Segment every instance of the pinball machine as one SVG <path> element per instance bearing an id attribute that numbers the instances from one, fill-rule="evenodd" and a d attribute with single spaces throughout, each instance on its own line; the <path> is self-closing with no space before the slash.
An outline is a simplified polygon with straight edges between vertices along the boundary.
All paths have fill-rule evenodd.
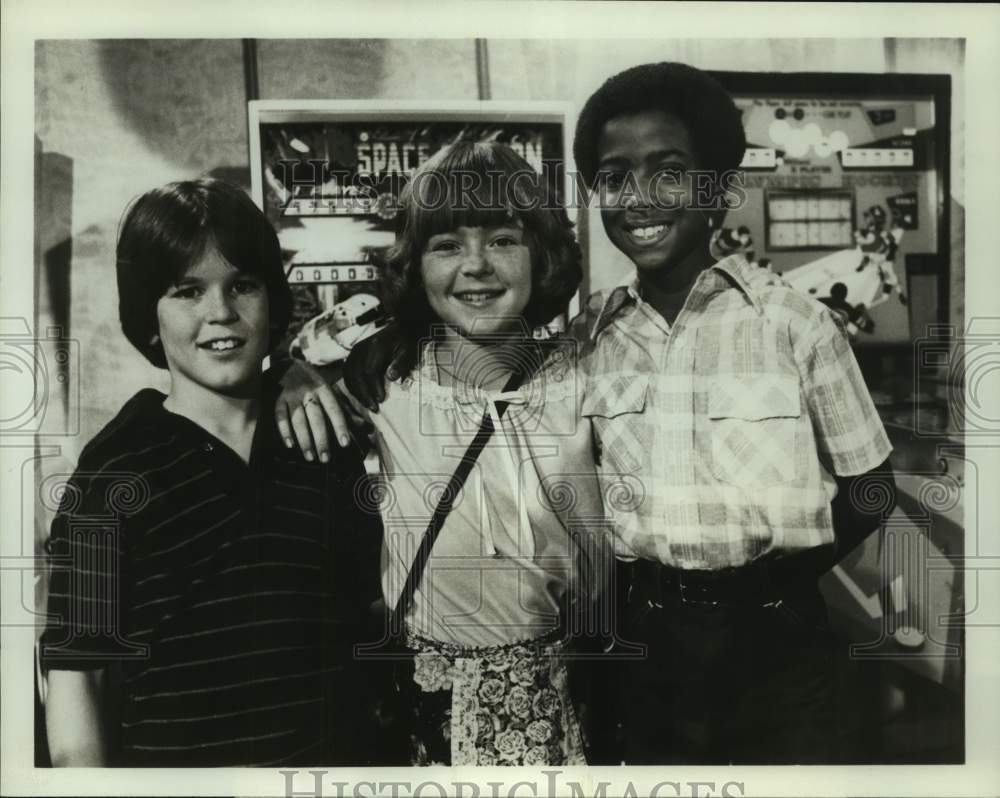
<path id="1" fill-rule="evenodd" d="M 951 78 L 943 75 L 713 72 L 732 95 L 743 116 L 748 148 L 742 165 L 745 202 L 728 214 L 725 224 L 749 259 L 840 314 L 892 443 L 899 500 L 881 536 L 871 537 L 824 578 L 823 587 L 835 629 L 853 643 L 848 669 L 872 694 L 855 702 L 855 711 L 865 719 L 869 746 L 883 751 L 887 761 L 962 761 L 964 670 L 962 624 L 967 605 L 960 559 L 970 553 L 965 538 L 965 511 L 976 505 L 978 485 L 974 464 L 967 462 L 960 429 L 962 374 L 954 367 L 949 312 L 951 279 L 950 176 Z"/>

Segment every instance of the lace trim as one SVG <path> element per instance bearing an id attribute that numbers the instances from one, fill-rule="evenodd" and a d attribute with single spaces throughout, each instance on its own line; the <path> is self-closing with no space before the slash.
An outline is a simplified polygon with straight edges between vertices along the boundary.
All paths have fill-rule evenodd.
<path id="1" fill-rule="evenodd" d="M 435 382 L 421 379 L 418 383 L 412 376 L 394 384 L 398 386 L 401 395 L 412 401 L 446 411 L 462 410 L 478 416 L 492 392 L 472 388 L 442 386 Z M 558 382 L 538 376 L 518 390 L 524 396 L 527 407 L 540 407 L 546 403 L 561 402 L 567 399 L 574 399 L 580 394 L 576 379 L 570 376 Z"/>
<path id="2" fill-rule="evenodd" d="M 516 651 L 520 656 L 539 655 L 558 655 L 564 647 L 563 632 L 556 630 L 541 637 L 529 638 L 491 646 L 464 646 L 460 644 L 446 641 L 439 641 L 414 632 L 408 627 L 405 633 L 405 645 L 412 650 L 422 653 L 436 653 L 451 659 L 466 658 L 486 658 Z"/>
<path id="3" fill-rule="evenodd" d="M 452 410 L 468 408 L 468 412 L 478 416 L 485 402 L 497 392 L 464 385 L 444 386 L 438 382 L 437 366 L 432 347 L 424 349 L 425 354 L 414 373 L 404 379 L 393 383 L 407 399 L 444 410 Z M 529 407 L 537 407 L 549 402 L 558 402 L 579 396 L 578 375 L 574 370 L 572 352 L 558 351 L 552 354 L 541 371 L 518 390 Z"/>
<path id="4" fill-rule="evenodd" d="M 573 705 L 568 683 L 568 672 L 565 662 L 560 659 L 552 661 L 551 683 L 561 698 L 564 723 L 565 739 L 564 750 L 566 758 L 564 764 L 569 765 L 586 765 L 584 740 L 582 730 Z"/>
<path id="5" fill-rule="evenodd" d="M 452 695 L 452 765 L 478 765 L 478 760 L 476 743 L 479 737 L 479 707 L 477 697 L 481 681 L 481 671 L 475 659 L 460 659 L 454 664 L 459 674 Z"/>

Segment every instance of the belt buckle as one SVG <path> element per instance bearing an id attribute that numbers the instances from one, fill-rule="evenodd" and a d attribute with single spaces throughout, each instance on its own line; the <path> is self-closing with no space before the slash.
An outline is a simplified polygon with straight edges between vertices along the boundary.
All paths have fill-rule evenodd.
<path id="1" fill-rule="evenodd" d="M 716 600 L 709 600 L 695 598 L 687 596 L 689 591 L 693 593 L 695 589 L 687 585 L 685 579 L 683 570 L 678 573 L 678 586 L 679 596 L 682 604 L 696 606 L 717 606 L 721 603 Z"/>

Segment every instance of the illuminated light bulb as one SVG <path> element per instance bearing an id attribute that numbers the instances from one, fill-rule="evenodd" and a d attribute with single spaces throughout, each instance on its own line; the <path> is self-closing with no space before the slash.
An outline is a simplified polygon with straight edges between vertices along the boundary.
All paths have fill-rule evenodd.
<path id="1" fill-rule="evenodd" d="M 795 131 L 789 137 L 786 143 L 786 154 L 793 158 L 799 158 L 803 157 L 808 153 L 810 145 L 800 131 Z"/>
<path id="2" fill-rule="evenodd" d="M 825 158 L 831 155 L 833 151 L 829 141 L 826 139 L 822 139 L 814 144 L 814 150 L 817 156 L 821 158 Z"/>
<path id="3" fill-rule="evenodd" d="M 783 119 L 775 119 L 770 125 L 768 130 L 771 141 L 779 145 L 785 143 L 789 134 L 791 131 L 791 127 L 788 122 Z"/>
<path id="4" fill-rule="evenodd" d="M 814 144 L 820 141 L 823 137 L 819 125 L 813 122 L 806 125 L 802 131 L 806 141 L 810 144 Z"/>
<path id="5" fill-rule="evenodd" d="M 310 148 L 303 142 L 299 138 L 294 138 L 289 141 L 289 145 L 294 149 L 299 152 L 305 154 L 310 152 Z"/>
<path id="6" fill-rule="evenodd" d="M 836 152 L 843 150 L 849 146 L 849 140 L 847 135 L 843 131 L 837 130 L 830 134 L 828 138 L 829 143 L 833 151 Z"/>

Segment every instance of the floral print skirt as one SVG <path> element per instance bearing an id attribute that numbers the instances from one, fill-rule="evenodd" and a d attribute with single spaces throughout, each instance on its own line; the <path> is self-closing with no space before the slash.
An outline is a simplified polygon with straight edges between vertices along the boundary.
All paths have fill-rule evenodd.
<path id="1" fill-rule="evenodd" d="M 585 764 L 580 728 L 569 694 L 566 665 L 561 644 L 542 640 L 488 648 L 467 648 L 435 641 L 409 634 L 406 644 L 415 652 L 412 682 L 399 686 L 409 697 L 414 714 L 411 738 L 411 765 L 477 765 L 548 766 Z"/>

